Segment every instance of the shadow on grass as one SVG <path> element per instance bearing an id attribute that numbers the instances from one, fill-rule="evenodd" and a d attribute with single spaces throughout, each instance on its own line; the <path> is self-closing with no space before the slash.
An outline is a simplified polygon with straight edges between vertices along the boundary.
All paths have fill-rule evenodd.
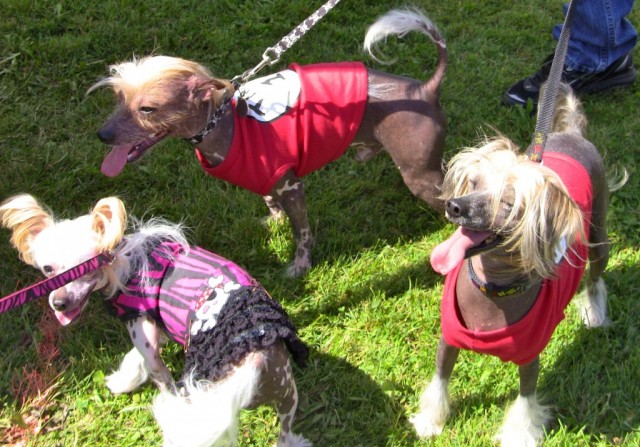
<path id="1" fill-rule="evenodd" d="M 382 390 L 380 385 L 364 372 L 343 359 L 312 350 L 309 367 L 296 371 L 296 378 L 301 399 L 297 421 L 295 429 L 313 442 L 316 446 L 337 446 L 366 447 L 391 445 L 393 439 L 402 438 L 402 445 L 413 445 L 417 440 L 412 434 L 404 414 L 404 408 L 391 394 Z"/>
<path id="2" fill-rule="evenodd" d="M 637 430 L 640 425 L 640 390 L 637 385 L 640 374 L 640 353 L 637 348 L 640 343 L 640 333 L 636 324 L 640 318 L 640 306 L 635 293 L 640 287 L 636 265 L 609 270 L 604 278 L 608 285 L 610 326 L 605 328 L 588 329 L 582 326 L 571 344 L 566 347 L 552 365 L 546 366 L 539 384 L 539 390 L 545 402 L 553 407 L 554 415 L 570 431 L 581 430 L 595 438 L 618 444 Z"/>
<path id="3" fill-rule="evenodd" d="M 294 429 L 319 446 L 340 446 L 365 447 L 391 445 L 392 439 L 412 437 L 401 402 L 392 396 L 397 390 L 386 392 L 368 375 L 342 358 L 324 354 L 312 348 L 309 365 L 304 369 L 296 368 L 295 375 L 300 397 L 300 403 Z M 125 328 L 117 319 L 105 318 L 102 304 L 94 301 L 89 306 L 83 319 L 71 329 L 73 335 L 64 328 L 65 336 L 64 361 L 66 368 L 63 381 L 85 388 L 78 396 L 100 394 L 105 399 L 115 401 L 110 404 L 115 408 L 130 406 L 140 393 L 151 396 L 156 394 L 155 387 L 149 382 L 135 392 L 124 397 L 113 396 L 107 392 L 101 379 L 95 384 L 95 372 L 100 370 L 107 374 L 116 368 L 122 357 L 130 348 Z M 175 344 L 169 344 L 165 350 L 163 358 L 176 378 L 180 376 L 183 364 L 183 351 Z M 240 424 L 240 432 L 248 433 L 260 426 L 264 409 L 248 411 L 244 422 Z M 276 422 L 275 412 L 270 412 L 265 420 Z M 417 440 L 413 439 L 400 445 L 412 445 Z M 266 433 L 260 432 L 257 438 L 264 437 Z M 77 378 L 83 378 L 81 384 L 77 383 Z M 97 387 L 98 391 L 92 391 L 90 387 Z"/>
<path id="4" fill-rule="evenodd" d="M 400 296 L 407 292 L 410 286 L 422 290 L 430 290 L 442 282 L 442 278 L 430 271 L 430 266 L 425 262 L 415 262 L 392 273 L 380 273 L 364 281 L 355 283 L 350 287 L 340 292 L 339 297 L 323 302 L 312 308 L 308 308 L 302 311 L 305 321 L 313 321 L 316 317 L 337 315 L 359 307 L 361 303 L 368 301 L 374 295 L 384 294 L 388 300 Z"/>

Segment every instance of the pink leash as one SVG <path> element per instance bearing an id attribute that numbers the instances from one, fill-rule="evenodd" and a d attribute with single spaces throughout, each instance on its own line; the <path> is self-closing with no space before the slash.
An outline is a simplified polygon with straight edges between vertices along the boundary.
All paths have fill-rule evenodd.
<path id="1" fill-rule="evenodd" d="M 100 254 L 55 276 L 39 282 L 0 299 L 0 314 L 27 303 L 37 298 L 45 296 L 51 292 L 77 279 L 113 262 L 115 255 L 111 250 Z"/>

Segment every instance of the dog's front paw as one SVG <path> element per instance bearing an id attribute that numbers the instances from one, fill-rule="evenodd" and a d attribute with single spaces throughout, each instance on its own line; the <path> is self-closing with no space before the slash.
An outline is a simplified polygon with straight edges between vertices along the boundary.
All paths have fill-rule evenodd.
<path id="1" fill-rule="evenodd" d="M 147 381 L 148 377 L 135 376 L 135 377 L 130 376 L 119 371 L 117 371 L 112 374 L 105 377 L 105 384 L 113 394 L 120 394 L 132 392 Z"/>
<path id="2" fill-rule="evenodd" d="M 424 438 L 436 436 L 441 434 L 445 423 L 450 413 L 449 397 L 448 390 L 448 381 L 439 377 L 435 374 L 432 380 L 422 393 L 420 405 L 420 412 L 410 417 L 410 421 L 413 425 L 418 436 Z"/>
<path id="3" fill-rule="evenodd" d="M 443 430 L 445 421 L 446 419 L 438 417 L 435 412 L 428 409 L 424 409 L 416 414 L 412 415 L 409 419 L 415 430 L 419 438 L 426 438 L 436 436 L 441 434 Z"/>
<path id="4" fill-rule="evenodd" d="M 598 280 L 592 283 L 588 283 L 585 291 L 578 296 L 575 301 L 581 315 L 583 322 L 587 328 L 591 328 L 606 327 L 610 325 L 610 321 L 607 316 L 607 305 L 608 297 L 606 286 L 602 278 L 598 278 Z"/>
<path id="5" fill-rule="evenodd" d="M 136 389 L 148 380 L 149 374 L 144 365 L 144 359 L 135 347 L 130 352 L 126 354 L 118 368 L 115 372 L 105 377 L 105 381 L 106 385 L 113 394 L 119 394 L 131 392 Z"/>
<path id="6" fill-rule="evenodd" d="M 285 272 L 285 276 L 289 278 L 297 278 L 305 276 L 310 269 L 311 268 L 311 264 L 310 260 L 304 259 L 296 259 L 286 268 Z"/>
<path id="7" fill-rule="evenodd" d="M 314 445 L 308 440 L 299 434 L 288 433 L 284 436 L 280 436 L 277 443 L 276 443 L 275 447 L 311 447 Z"/>
<path id="8" fill-rule="evenodd" d="M 509 409 L 506 414 L 504 421 L 498 433 L 494 439 L 503 447 L 535 447 L 541 443 L 544 437 L 544 427 L 550 418 L 548 408 L 539 404 L 535 396 L 519 396 Z"/>
<path id="9" fill-rule="evenodd" d="M 260 224 L 266 227 L 269 227 L 269 225 L 274 224 L 278 225 L 285 221 L 287 217 L 284 211 L 279 211 L 274 213 L 273 213 L 266 216 L 260 219 Z"/>

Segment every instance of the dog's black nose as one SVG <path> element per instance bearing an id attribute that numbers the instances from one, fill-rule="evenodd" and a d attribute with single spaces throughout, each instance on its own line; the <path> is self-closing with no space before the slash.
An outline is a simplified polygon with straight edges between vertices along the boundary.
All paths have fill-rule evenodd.
<path id="1" fill-rule="evenodd" d="M 52 308 L 53 306 L 54 310 L 59 311 L 61 312 L 65 310 L 67 306 L 66 300 L 60 299 L 54 299 L 52 303 Z"/>
<path id="2" fill-rule="evenodd" d="M 115 134 L 112 130 L 103 128 L 103 129 L 98 130 L 97 135 L 100 140 L 104 143 L 106 144 L 110 144 L 114 141 L 115 135 Z"/>
<path id="3" fill-rule="evenodd" d="M 451 217 L 460 217 L 461 213 L 461 208 L 459 204 L 454 200 L 453 199 L 451 200 L 447 200 L 445 205 L 446 207 L 446 211 L 450 218 Z"/>

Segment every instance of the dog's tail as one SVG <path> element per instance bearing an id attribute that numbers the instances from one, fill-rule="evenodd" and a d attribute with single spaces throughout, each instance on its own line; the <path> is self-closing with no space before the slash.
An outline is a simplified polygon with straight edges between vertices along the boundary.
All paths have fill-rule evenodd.
<path id="1" fill-rule="evenodd" d="M 554 115 L 552 127 L 552 132 L 563 132 L 576 133 L 583 136 L 587 125 L 587 119 L 580 101 L 575 94 L 569 84 L 561 83 L 559 87 L 556 109 Z"/>
<path id="2" fill-rule="evenodd" d="M 256 392 L 262 370 L 247 362 L 235 370 L 226 378 L 216 384 L 206 381 L 185 380 L 185 393 L 175 394 L 169 391 L 163 391 L 155 400 L 153 407 L 154 414 L 163 432 L 165 446 L 182 447 L 203 447 L 223 445 L 234 445 L 237 437 L 239 411 L 250 404 Z"/>
<path id="3" fill-rule="evenodd" d="M 369 28 L 365 36 L 364 45 L 364 50 L 376 60 L 382 63 L 386 62 L 373 55 L 373 50 L 379 41 L 385 39 L 390 35 L 395 35 L 402 37 L 413 31 L 417 31 L 427 36 L 435 43 L 438 53 L 438 62 L 435 70 L 432 76 L 425 84 L 428 89 L 437 93 L 445 75 L 448 59 L 446 44 L 444 39 L 435 25 L 424 13 L 417 9 L 399 9 L 390 11 L 376 20 Z"/>
<path id="4" fill-rule="evenodd" d="M 588 121 L 584 112 L 581 101 L 578 99 L 573 90 L 568 84 L 562 83 L 559 86 L 556 108 L 553 119 L 552 128 L 552 132 L 563 132 L 574 133 L 583 136 L 587 126 Z M 616 169 L 607 175 L 609 192 L 617 191 L 625 185 L 629 178 L 629 174 L 626 168 Z M 540 91 L 541 98 L 544 91 Z M 546 83 L 542 88 L 545 88 Z"/>

